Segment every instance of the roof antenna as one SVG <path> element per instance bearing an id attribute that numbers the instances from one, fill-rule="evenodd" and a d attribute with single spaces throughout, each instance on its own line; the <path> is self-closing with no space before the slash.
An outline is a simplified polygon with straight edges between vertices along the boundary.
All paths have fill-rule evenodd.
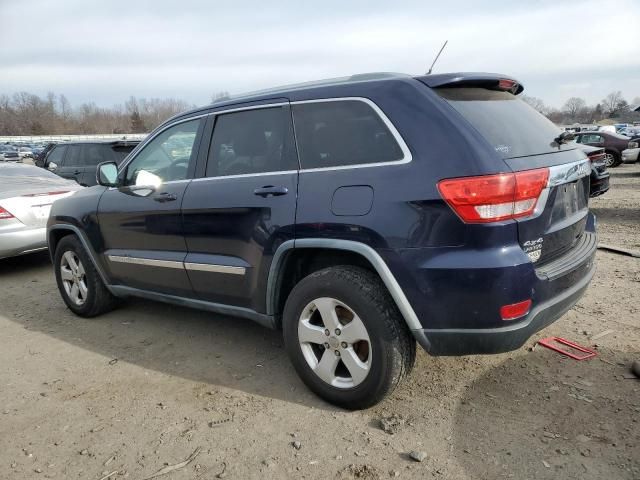
<path id="1" fill-rule="evenodd" d="M 438 53 L 435 58 L 432 64 L 427 73 L 427 75 L 431 74 L 434 66 L 442 52 L 446 46 L 448 42 L 446 39 L 443 45 Z"/>

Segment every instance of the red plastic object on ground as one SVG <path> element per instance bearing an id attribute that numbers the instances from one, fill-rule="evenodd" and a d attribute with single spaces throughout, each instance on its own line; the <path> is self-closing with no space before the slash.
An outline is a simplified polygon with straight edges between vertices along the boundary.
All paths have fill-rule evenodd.
<path id="1" fill-rule="evenodd" d="M 560 337 L 548 337 L 538 341 L 538 344 L 567 356 L 578 361 L 589 359 L 597 355 L 597 352 Z M 557 344 L 565 345 L 573 349 L 584 354 L 577 354 L 567 350 L 565 350 L 556 345 Z"/>

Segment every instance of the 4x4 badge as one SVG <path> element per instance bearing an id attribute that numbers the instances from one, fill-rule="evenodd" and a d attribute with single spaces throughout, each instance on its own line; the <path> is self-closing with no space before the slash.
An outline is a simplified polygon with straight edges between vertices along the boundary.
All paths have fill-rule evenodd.
<path id="1" fill-rule="evenodd" d="M 523 251 L 527 254 L 531 261 L 535 263 L 541 256 L 542 247 L 543 243 L 543 239 L 541 236 L 539 239 L 526 241 L 523 245 Z"/>

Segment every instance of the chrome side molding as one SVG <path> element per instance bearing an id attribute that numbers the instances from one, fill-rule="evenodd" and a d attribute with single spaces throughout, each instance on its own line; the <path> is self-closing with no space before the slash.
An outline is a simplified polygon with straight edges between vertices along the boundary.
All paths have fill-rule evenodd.
<path id="1" fill-rule="evenodd" d="M 111 262 L 131 264 L 150 266 L 181 269 L 184 268 L 183 262 L 163 260 L 140 258 L 136 257 L 113 255 L 107 255 L 107 257 Z"/>
<path id="2" fill-rule="evenodd" d="M 158 267 L 181 269 L 195 271 L 199 271 L 215 273 L 221 273 L 239 275 L 245 275 L 246 271 L 245 267 L 187 262 L 167 260 L 151 259 L 138 257 L 115 255 L 107 255 L 108 260 L 112 262 Z"/>
<path id="3" fill-rule="evenodd" d="M 210 264 L 194 263 L 188 262 L 184 262 L 184 267 L 186 270 L 218 273 L 222 273 L 238 275 L 245 275 L 246 271 L 245 267 Z"/>

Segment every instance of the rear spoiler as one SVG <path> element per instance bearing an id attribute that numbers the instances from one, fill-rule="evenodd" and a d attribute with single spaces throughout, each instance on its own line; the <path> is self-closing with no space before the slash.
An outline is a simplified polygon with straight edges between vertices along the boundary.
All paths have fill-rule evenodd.
<path id="1" fill-rule="evenodd" d="M 490 73 L 473 73 L 463 72 L 461 73 L 453 73 L 429 75 L 415 77 L 416 79 L 432 88 L 478 87 L 492 90 L 507 91 L 515 95 L 519 94 L 524 90 L 524 86 L 518 81 L 506 75 Z"/>

